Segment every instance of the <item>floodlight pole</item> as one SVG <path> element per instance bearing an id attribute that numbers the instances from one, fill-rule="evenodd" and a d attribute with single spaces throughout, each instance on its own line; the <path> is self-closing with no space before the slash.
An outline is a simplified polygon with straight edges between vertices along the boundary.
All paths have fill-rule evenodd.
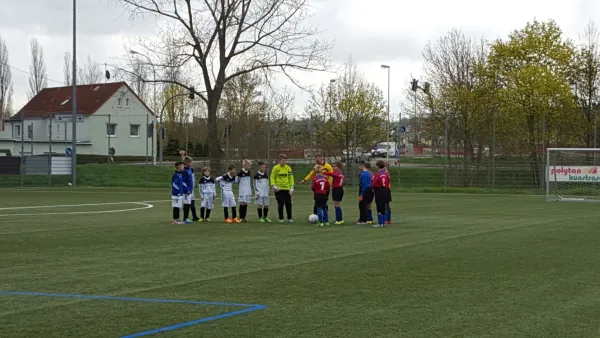
<path id="1" fill-rule="evenodd" d="M 76 145 L 77 113 L 77 95 L 76 91 L 77 81 L 76 45 L 76 0 L 73 0 L 72 10 L 73 12 L 73 20 L 72 24 L 73 28 L 73 39 L 72 82 L 72 140 L 71 167 L 72 177 L 71 182 L 73 187 L 76 187 L 77 183 L 76 178 L 76 156 L 77 152 Z"/>
<path id="2" fill-rule="evenodd" d="M 387 97 L 387 120 L 386 127 L 387 139 L 387 143 L 386 160 L 389 160 L 389 153 L 391 149 L 389 145 L 390 141 L 390 66 L 388 65 L 381 65 L 381 68 L 386 69 L 387 69 L 388 76 Z"/>

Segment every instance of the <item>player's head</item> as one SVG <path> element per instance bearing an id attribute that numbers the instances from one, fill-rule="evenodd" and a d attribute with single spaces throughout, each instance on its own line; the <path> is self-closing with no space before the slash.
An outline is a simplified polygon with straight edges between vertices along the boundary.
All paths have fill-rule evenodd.
<path id="1" fill-rule="evenodd" d="M 279 157 L 279 164 L 282 166 L 286 165 L 287 163 L 288 158 L 287 155 L 284 154 L 280 154 Z"/>
<path id="2" fill-rule="evenodd" d="M 211 169 L 209 167 L 206 167 L 202 168 L 202 173 L 205 177 L 209 177 L 211 172 Z"/>
<path id="3" fill-rule="evenodd" d="M 382 160 L 378 160 L 376 163 L 377 168 L 382 169 L 384 169 L 386 167 L 386 163 Z"/>
<path id="4" fill-rule="evenodd" d="M 361 170 L 364 170 L 366 162 L 361 160 L 361 161 L 358 162 L 358 165 Z"/>
<path id="5" fill-rule="evenodd" d="M 339 162 L 334 163 L 334 169 L 340 170 L 341 171 L 343 167 L 343 166 L 342 162 L 337 161 Z"/>
<path id="6" fill-rule="evenodd" d="M 235 173 L 236 167 L 235 165 L 229 165 L 228 168 L 228 173 L 232 175 L 236 174 Z"/>
<path id="7" fill-rule="evenodd" d="M 371 169 L 371 165 L 370 162 L 366 162 L 364 166 L 365 169 L 369 170 Z"/>
<path id="8" fill-rule="evenodd" d="M 176 162 L 175 162 L 174 166 L 176 170 L 177 171 L 182 171 L 183 169 L 184 163 L 182 161 L 178 161 Z"/>
<path id="9" fill-rule="evenodd" d="M 183 163 L 185 167 L 191 167 L 193 165 L 193 161 L 192 157 L 188 156 L 186 156 L 185 158 L 184 156 Z"/>
<path id="10" fill-rule="evenodd" d="M 323 169 L 321 165 L 316 165 L 314 168 L 316 176 L 317 175 L 323 174 L 322 173 L 322 169 Z"/>
<path id="11" fill-rule="evenodd" d="M 262 162 L 258 162 L 258 167 L 259 171 L 264 172 L 265 172 L 265 167 L 266 167 L 265 163 L 261 161 Z"/>
<path id="12" fill-rule="evenodd" d="M 251 168 L 252 162 L 252 161 L 248 159 L 244 159 L 243 162 L 243 168 L 247 170 Z"/>
<path id="13" fill-rule="evenodd" d="M 320 165 L 324 164 L 324 157 L 322 153 L 316 153 L 315 156 L 315 160 L 316 164 L 320 164 Z"/>

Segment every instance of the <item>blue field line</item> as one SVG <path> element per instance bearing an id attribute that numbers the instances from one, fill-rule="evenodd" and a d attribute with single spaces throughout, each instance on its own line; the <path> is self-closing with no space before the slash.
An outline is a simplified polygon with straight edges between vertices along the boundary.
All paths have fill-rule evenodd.
<path id="1" fill-rule="evenodd" d="M 193 305 L 207 305 L 233 307 L 244 307 L 244 309 L 237 310 L 221 314 L 163 327 L 123 336 L 120 338 L 131 338 L 152 335 L 157 333 L 171 331 L 203 323 L 220 319 L 226 318 L 268 308 L 267 306 L 259 304 L 230 303 L 226 302 L 215 302 L 169 299 L 142 298 L 98 295 L 72 294 L 57 293 L 37 292 L 11 291 L 0 291 L 0 295 L 25 296 L 32 296 L 81 299 L 104 300 L 111 300 L 137 302 L 182 304 Z"/>

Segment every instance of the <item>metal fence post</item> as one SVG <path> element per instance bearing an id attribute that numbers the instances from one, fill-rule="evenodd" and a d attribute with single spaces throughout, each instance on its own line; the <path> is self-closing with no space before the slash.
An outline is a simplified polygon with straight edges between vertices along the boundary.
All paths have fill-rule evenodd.
<path id="1" fill-rule="evenodd" d="M 21 141 L 21 187 L 25 186 L 24 185 L 24 175 L 26 174 L 24 152 L 24 126 L 25 114 L 26 113 L 22 112 L 21 117 L 20 131 Z"/>
<path id="2" fill-rule="evenodd" d="M 148 130 L 147 130 L 149 123 L 149 118 L 147 114 L 146 115 L 146 124 L 145 122 L 146 128 L 146 132 L 144 137 L 146 149 L 145 152 L 145 162 L 146 160 L 145 167 L 145 173 L 146 187 L 148 187 L 148 140 Z M 153 128 L 152 133 L 154 133 L 154 129 Z"/>
<path id="3" fill-rule="evenodd" d="M 447 192 L 447 169 L 450 164 L 451 158 L 450 150 L 450 146 L 448 136 L 448 116 L 446 116 L 444 125 L 445 145 L 446 149 L 445 150 L 445 154 L 448 161 L 444 167 L 444 192 Z"/>
<path id="4" fill-rule="evenodd" d="M 108 117 L 108 122 L 106 130 L 107 138 L 107 143 L 108 147 L 107 152 L 108 157 L 107 158 L 107 186 L 110 186 L 110 172 L 111 152 L 110 150 L 111 146 L 111 136 L 108 132 L 111 125 L 111 114 L 109 114 Z M 116 133 L 116 127 L 113 132 Z"/>
<path id="5" fill-rule="evenodd" d="M 50 118 L 49 123 L 49 141 L 48 146 L 49 144 L 48 153 L 48 186 L 51 186 L 52 182 L 52 169 L 51 171 L 52 165 L 52 118 Z"/>

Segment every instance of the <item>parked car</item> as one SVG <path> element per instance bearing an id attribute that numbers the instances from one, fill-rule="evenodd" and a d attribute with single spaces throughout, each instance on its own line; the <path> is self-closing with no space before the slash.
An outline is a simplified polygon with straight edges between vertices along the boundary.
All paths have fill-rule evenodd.
<path id="1" fill-rule="evenodd" d="M 347 150 L 343 150 L 342 154 L 343 156 L 342 157 L 344 162 L 348 163 L 352 162 L 357 163 L 362 160 L 363 161 L 370 161 L 371 157 L 370 153 L 365 151 L 361 148 L 356 148 L 352 149 L 352 148 Z"/>
<path id="2" fill-rule="evenodd" d="M 375 146 L 373 150 L 371 150 L 371 156 L 372 158 L 383 157 L 388 157 L 388 151 L 389 153 L 389 157 L 393 157 L 397 154 L 396 148 L 396 144 L 392 142 L 380 142 Z"/>

